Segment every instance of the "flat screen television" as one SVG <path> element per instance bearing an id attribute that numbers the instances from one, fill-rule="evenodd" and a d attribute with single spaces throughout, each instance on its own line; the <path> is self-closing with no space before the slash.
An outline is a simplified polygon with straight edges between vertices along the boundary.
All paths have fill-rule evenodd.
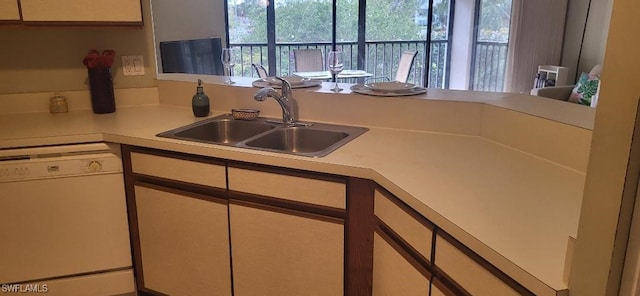
<path id="1" fill-rule="evenodd" d="M 220 38 L 209 38 L 205 39 L 184 40 L 172 41 L 166 41 L 160 42 L 160 49 L 162 69 L 162 73 L 186 73 L 197 74 L 224 75 L 224 71 L 221 59 L 221 51 L 222 47 Z"/>

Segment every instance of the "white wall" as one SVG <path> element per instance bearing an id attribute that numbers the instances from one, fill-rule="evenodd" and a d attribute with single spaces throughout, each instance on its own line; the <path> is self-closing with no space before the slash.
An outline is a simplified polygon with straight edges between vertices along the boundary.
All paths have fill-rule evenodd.
<path id="1" fill-rule="evenodd" d="M 450 78 L 449 85 L 449 89 L 467 90 L 469 85 L 473 46 L 473 37 L 475 0 L 456 0 L 455 7 L 451 52 Z"/>
<path id="2" fill-rule="evenodd" d="M 594 65 L 603 63 L 605 52 L 613 2 L 613 0 L 570 0 L 567 15 L 567 22 L 565 30 L 565 40 L 561 65 L 567 67 L 569 71 L 568 76 L 571 83 L 575 81 L 576 74 L 583 72 L 589 72 Z M 584 42 L 582 48 L 582 53 L 580 53 L 580 47 L 582 39 L 584 29 Z M 589 9 L 589 1 L 592 2 Z"/>
<path id="3" fill-rule="evenodd" d="M 142 0 L 142 7 L 144 26 L 127 27 L 115 26 L 55 26 L 41 25 L 37 26 L 5 25 L 0 26 L 0 94 L 40 92 L 63 92 L 89 89 L 87 81 L 87 68 L 82 64 L 82 60 L 90 49 L 113 49 L 116 53 L 116 61 L 112 67 L 114 88 L 118 89 L 123 88 L 150 87 L 155 85 L 156 76 L 154 51 L 150 45 L 152 40 L 151 17 L 148 0 Z M 144 55 L 145 75 L 137 76 L 123 76 L 122 71 L 121 55 Z"/>

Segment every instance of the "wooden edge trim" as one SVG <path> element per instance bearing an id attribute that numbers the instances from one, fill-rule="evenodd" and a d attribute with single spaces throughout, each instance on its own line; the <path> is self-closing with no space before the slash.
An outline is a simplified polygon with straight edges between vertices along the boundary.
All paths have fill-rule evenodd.
<path id="1" fill-rule="evenodd" d="M 438 267 L 434 265 L 434 272 L 435 274 L 431 284 L 435 286 L 443 293 L 448 296 L 471 296 L 472 294 L 464 289 L 461 285 L 454 280 L 445 273 Z"/>
<path id="2" fill-rule="evenodd" d="M 136 173 L 132 173 L 134 180 L 138 182 L 142 182 L 150 184 L 153 184 L 164 187 L 179 190 L 184 193 L 185 192 L 191 192 L 198 193 L 203 195 L 207 195 L 209 194 L 219 196 L 226 196 L 227 189 L 222 188 L 214 187 L 170 179 Z"/>
<path id="3" fill-rule="evenodd" d="M 375 182 L 371 180 L 353 177 L 349 177 L 347 187 L 347 215 L 345 228 L 344 263 L 345 267 L 344 272 L 344 295 L 372 295 L 373 279 L 373 249 L 374 229 L 373 220 L 374 196 Z"/>
<path id="4" fill-rule="evenodd" d="M 375 231 L 379 235 L 400 254 L 408 262 L 425 277 L 431 279 L 434 275 L 431 265 L 426 259 L 417 253 L 414 253 L 416 249 L 414 249 L 408 245 L 389 228 L 383 224 L 379 224 Z M 382 222 L 378 220 L 378 222 Z"/>
<path id="5" fill-rule="evenodd" d="M 170 158 L 192 161 L 219 165 L 224 167 L 226 164 L 226 160 L 212 157 L 197 155 L 179 152 L 167 151 L 150 148 L 134 146 L 127 146 L 131 147 L 130 152 L 134 152 L 139 153 L 148 154 Z M 123 147 L 126 145 L 122 145 Z"/>
<path id="6" fill-rule="evenodd" d="M 304 218 L 344 225 L 344 219 L 333 216 L 328 216 L 306 211 L 302 211 L 295 209 L 289 208 L 285 208 L 278 206 L 261 203 L 258 203 L 246 200 L 232 199 L 228 201 L 230 205 L 236 205 L 249 207 L 283 214 L 292 215 Z"/>
<path id="7" fill-rule="evenodd" d="M 440 236 L 478 264 L 488 271 L 521 295 L 530 296 L 535 296 L 535 294 L 530 291 L 512 278 L 476 253 L 468 247 L 463 244 L 446 232 L 440 229 L 439 228 L 438 235 Z"/>
<path id="8" fill-rule="evenodd" d="M 293 211 L 309 213 L 309 214 L 325 216 L 340 219 L 345 219 L 347 215 L 344 209 L 337 208 L 296 201 L 253 194 L 229 190 L 228 193 L 229 199 L 248 203 L 257 204 L 274 207 L 279 207 Z"/>
<path id="9" fill-rule="evenodd" d="M 137 293 L 138 296 L 171 296 L 148 288 L 143 287 L 139 287 Z"/>
<path id="10" fill-rule="evenodd" d="M 121 145 L 121 149 L 123 166 L 123 173 L 124 177 L 128 220 L 130 232 L 130 238 L 132 258 L 133 265 L 137 290 L 141 292 L 144 287 L 144 272 L 142 266 L 142 257 L 140 245 L 140 238 L 138 225 L 137 208 L 134 194 L 135 178 L 132 172 L 131 153 L 132 147 L 128 145 Z"/>
<path id="11" fill-rule="evenodd" d="M 214 191 L 212 194 L 217 196 L 212 196 L 208 194 L 199 193 L 199 192 L 188 191 L 170 186 L 165 186 L 160 184 L 150 183 L 143 180 L 136 180 L 133 186 L 138 186 L 171 193 L 205 201 L 209 202 L 213 202 L 226 205 L 229 201 L 225 198 L 226 194 Z"/>
<path id="12" fill-rule="evenodd" d="M 347 183 L 347 177 L 341 175 L 337 175 L 328 173 L 309 171 L 307 170 L 278 167 L 269 165 L 245 162 L 237 161 L 232 161 L 228 161 L 228 166 L 231 167 L 250 170 L 277 174 L 311 179 L 315 179 L 345 184 Z"/>
<path id="13" fill-rule="evenodd" d="M 404 202 L 381 186 L 377 185 L 377 189 L 389 200 L 402 209 L 406 213 L 416 220 L 419 221 L 422 225 L 435 232 L 435 224 L 426 218 L 408 205 Z"/>

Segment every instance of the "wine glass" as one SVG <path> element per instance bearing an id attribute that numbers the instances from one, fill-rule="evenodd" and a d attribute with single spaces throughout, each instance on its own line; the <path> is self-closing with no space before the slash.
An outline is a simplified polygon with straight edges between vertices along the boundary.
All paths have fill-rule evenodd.
<path id="1" fill-rule="evenodd" d="M 329 71 L 332 75 L 335 82 L 335 87 L 331 90 L 335 92 L 340 92 L 342 89 L 338 85 L 337 79 L 337 75 L 343 71 L 344 67 L 343 52 L 338 50 L 333 50 L 328 53 L 327 58 L 327 66 Z"/>
<path id="2" fill-rule="evenodd" d="M 224 82 L 227 84 L 234 84 L 235 82 L 231 80 L 232 70 L 235 65 L 236 64 L 239 57 L 239 53 L 237 49 L 238 48 L 224 48 L 223 50 L 222 48 L 221 60 L 225 69 L 227 76 L 227 80 Z"/>

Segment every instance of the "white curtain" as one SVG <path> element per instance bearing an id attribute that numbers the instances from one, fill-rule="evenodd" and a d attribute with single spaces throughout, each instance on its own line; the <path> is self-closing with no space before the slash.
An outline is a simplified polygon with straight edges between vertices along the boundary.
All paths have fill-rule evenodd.
<path id="1" fill-rule="evenodd" d="M 560 65 L 567 5 L 567 0 L 513 0 L 508 54 L 505 87 L 504 92 L 528 93 L 532 89 L 538 65 Z"/>

